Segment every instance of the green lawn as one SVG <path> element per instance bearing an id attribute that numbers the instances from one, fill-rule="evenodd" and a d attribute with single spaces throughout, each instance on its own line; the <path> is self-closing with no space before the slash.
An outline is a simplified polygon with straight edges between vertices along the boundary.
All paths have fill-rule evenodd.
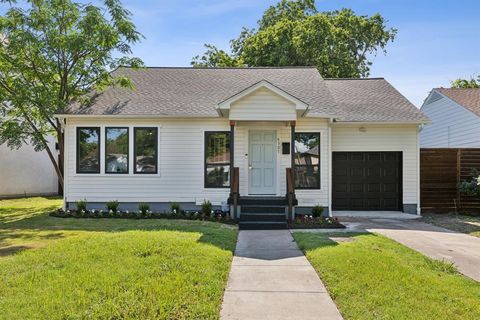
<path id="1" fill-rule="evenodd" d="M 374 234 L 325 234 L 296 232 L 293 236 L 323 280 L 345 319 L 462 319 L 480 319 L 480 284 L 457 273 L 454 267 L 446 263 L 430 259 L 385 237 Z"/>
<path id="2" fill-rule="evenodd" d="M 473 216 L 449 214 L 423 214 L 422 221 L 438 226 L 455 231 L 472 235 L 473 236 L 480 237 L 480 216 Z"/>
<path id="3" fill-rule="evenodd" d="M 0 319 L 82 319 L 86 318 L 119 319 L 205 319 L 218 318 L 223 292 L 227 279 L 236 239 L 236 227 L 209 222 L 165 220 L 81 219 L 65 219 L 49 217 L 47 212 L 56 208 L 62 203 L 60 199 L 31 198 L 0 201 Z"/>

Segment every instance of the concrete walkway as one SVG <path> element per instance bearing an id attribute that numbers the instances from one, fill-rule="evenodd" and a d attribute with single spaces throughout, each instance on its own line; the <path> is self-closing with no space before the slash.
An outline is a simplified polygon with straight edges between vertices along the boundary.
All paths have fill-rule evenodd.
<path id="1" fill-rule="evenodd" d="M 381 234 L 434 259 L 442 260 L 446 260 L 454 263 L 458 270 L 465 275 L 477 281 L 480 281 L 480 238 L 461 233 L 459 233 L 418 221 L 412 220 L 382 219 L 345 218 L 340 220 L 347 225 L 348 231 L 365 230 Z"/>
<path id="2" fill-rule="evenodd" d="M 273 319 L 277 320 L 288 319 L 343 319 L 315 271 L 306 258 L 297 246 L 288 230 L 269 230 L 267 231 L 240 231 L 236 249 L 223 302 L 221 313 L 221 319 Z"/>

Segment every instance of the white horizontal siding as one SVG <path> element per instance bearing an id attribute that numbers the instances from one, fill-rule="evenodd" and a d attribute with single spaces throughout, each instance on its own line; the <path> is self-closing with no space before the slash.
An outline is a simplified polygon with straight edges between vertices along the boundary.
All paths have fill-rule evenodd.
<path id="1" fill-rule="evenodd" d="M 330 160 L 328 146 L 328 121 L 324 119 L 305 118 L 297 121 L 296 132 L 320 132 L 320 164 L 321 168 L 320 177 L 320 189 L 312 190 L 296 190 L 296 195 L 300 206 L 314 206 L 316 205 L 329 206 L 329 191 L 328 193 L 329 182 L 328 161 Z M 287 166 L 290 167 L 290 162 Z"/>
<path id="2" fill-rule="evenodd" d="M 444 97 L 440 99 L 423 106 L 421 111 L 431 119 L 432 123 L 425 126 L 421 133 L 421 147 L 428 148 L 450 148 L 480 147 L 480 117 L 471 112 L 450 99 Z"/>
<path id="3" fill-rule="evenodd" d="M 282 154 L 281 146 L 283 142 L 291 143 L 291 138 L 290 134 L 291 130 L 290 126 L 288 122 L 238 122 L 235 131 L 235 166 L 239 167 L 240 175 L 240 195 L 249 195 L 248 148 L 248 136 L 250 130 L 272 130 L 276 131 L 277 139 L 277 196 L 284 196 L 286 193 L 286 168 L 291 167 L 291 159 L 290 154 L 286 155 Z M 296 132 L 320 132 L 321 136 L 321 190 L 296 190 L 299 206 L 311 206 L 319 204 L 326 206 L 328 205 L 328 132 L 327 121 L 323 119 L 302 119 L 297 122 Z"/>
<path id="4" fill-rule="evenodd" d="M 266 88 L 263 87 L 232 103 L 229 116 L 230 120 L 296 120 L 296 109 L 295 104 Z"/>
<path id="5" fill-rule="evenodd" d="M 54 194 L 58 192 L 58 182 L 57 175 L 46 151 L 36 152 L 31 144 L 27 144 L 18 149 L 11 150 L 7 145 L 0 145 L 0 196 L 34 195 L 37 194 Z M 49 145 L 52 151 L 55 152 L 55 143 L 53 138 L 49 138 Z"/>
<path id="6" fill-rule="evenodd" d="M 70 119 L 66 128 L 67 158 L 67 188 L 66 197 L 67 201 L 75 201 L 81 199 L 86 199 L 91 202 L 102 202 L 115 199 L 124 202 L 168 202 L 172 201 L 201 203 L 205 198 L 217 204 L 227 201 L 229 189 L 204 189 L 204 131 L 230 131 L 228 120 L 224 119 L 168 120 L 110 120 Z M 76 126 L 102 126 L 101 143 L 101 155 L 102 161 L 101 172 L 104 172 L 104 133 L 103 128 L 107 126 L 130 126 L 130 175 L 94 174 L 76 174 L 76 151 L 75 130 Z M 159 152 L 158 174 L 144 175 L 133 174 L 133 130 L 134 126 L 157 126 L 159 130 Z"/>
<path id="7" fill-rule="evenodd" d="M 361 126 L 365 129 L 360 130 L 360 126 L 333 125 L 332 130 L 332 152 L 341 151 L 401 151 L 403 154 L 403 204 L 418 204 L 418 184 L 419 180 L 418 163 L 419 159 L 418 138 L 418 127 L 415 125 L 402 125 L 404 126 L 393 125 L 387 126 L 369 125 Z"/>
<path id="8" fill-rule="evenodd" d="M 216 204 L 220 204 L 228 199 L 229 189 L 204 189 L 204 131 L 229 131 L 228 119 L 172 120 L 110 120 L 70 119 L 66 128 L 66 159 L 67 163 L 66 180 L 66 201 L 85 199 L 91 202 L 102 202 L 112 200 L 118 200 L 122 202 L 167 202 L 172 201 L 201 203 L 205 198 Z M 96 174 L 76 174 L 76 126 L 98 126 L 102 127 L 101 155 L 104 155 L 104 128 L 110 126 L 130 126 L 130 175 Z M 281 142 L 290 142 L 290 124 L 284 121 L 270 122 L 254 122 L 238 121 L 235 130 L 235 165 L 240 171 L 240 195 L 248 195 L 248 130 L 276 130 L 278 142 L 277 153 L 277 195 L 284 195 L 286 191 L 285 169 L 290 167 L 290 155 L 281 155 Z M 133 175 L 133 130 L 134 126 L 159 126 L 159 173 L 155 175 Z M 328 205 L 328 138 L 327 122 L 322 119 L 303 119 L 298 121 L 296 131 L 301 132 L 321 132 L 321 190 L 298 190 L 297 194 L 300 206 L 310 206 L 318 204 Z M 100 172 L 104 172 L 103 158 Z"/>

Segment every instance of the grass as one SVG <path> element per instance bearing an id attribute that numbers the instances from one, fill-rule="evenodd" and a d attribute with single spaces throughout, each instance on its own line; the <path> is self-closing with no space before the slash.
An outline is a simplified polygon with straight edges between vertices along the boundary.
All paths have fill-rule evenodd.
<path id="1" fill-rule="evenodd" d="M 480 237 L 480 216 L 473 216 L 449 214 L 423 214 L 422 221 L 441 227 L 454 231 L 468 234 L 473 236 Z"/>
<path id="2" fill-rule="evenodd" d="M 166 220 L 79 219 L 62 219 L 48 216 L 48 212 L 60 207 L 61 199 L 33 198 L 0 201 L 0 319 L 217 319 L 227 279 L 236 239 L 236 227 L 210 222 Z"/>
<path id="3" fill-rule="evenodd" d="M 328 234 L 295 232 L 293 236 L 323 280 L 345 319 L 462 319 L 480 319 L 480 284 L 459 274 L 453 265 L 428 258 L 383 236 L 372 234 Z"/>

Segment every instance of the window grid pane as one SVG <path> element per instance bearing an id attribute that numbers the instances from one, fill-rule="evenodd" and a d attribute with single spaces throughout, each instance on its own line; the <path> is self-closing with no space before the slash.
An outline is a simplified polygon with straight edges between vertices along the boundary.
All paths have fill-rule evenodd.
<path id="1" fill-rule="evenodd" d="M 227 188 L 230 184 L 230 132 L 205 132 L 205 188 Z"/>
<path id="2" fill-rule="evenodd" d="M 320 133 L 295 133 L 295 149 L 294 158 L 295 188 L 300 189 L 320 189 Z"/>
<path id="3" fill-rule="evenodd" d="M 134 159 L 135 160 L 134 167 L 134 172 L 138 174 L 153 174 L 157 173 L 157 161 L 158 157 L 157 146 L 158 137 L 157 132 L 157 128 L 134 128 L 134 152 L 135 150 Z"/>
<path id="4" fill-rule="evenodd" d="M 129 154 L 129 139 L 128 128 L 111 128 L 106 128 L 105 138 L 106 136 L 105 146 L 106 150 L 105 159 L 105 173 L 128 173 L 129 169 L 128 167 L 129 159 L 128 160 Z"/>
<path id="5" fill-rule="evenodd" d="M 77 173 L 100 173 L 100 128 L 96 127 L 78 127 L 77 130 Z"/>

